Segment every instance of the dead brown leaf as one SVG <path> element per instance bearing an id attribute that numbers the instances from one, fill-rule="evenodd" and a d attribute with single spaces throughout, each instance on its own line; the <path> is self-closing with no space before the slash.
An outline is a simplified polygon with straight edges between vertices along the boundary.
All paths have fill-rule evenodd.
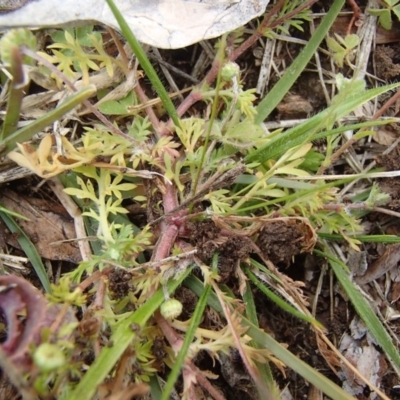
<path id="1" fill-rule="evenodd" d="M 76 235 L 73 222 L 63 208 L 57 203 L 51 201 L 38 198 L 28 197 L 24 197 L 10 190 L 3 190 L 0 196 L 0 202 L 8 209 L 29 218 L 29 222 L 18 218 L 18 224 L 34 244 L 40 255 L 44 258 L 52 260 L 60 260 L 78 263 L 82 260 L 80 254 L 77 244 L 71 240 L 75 239 Z M 9 245 L 20 248 L 17 238 L 10 234 L 5 240 Z"/>

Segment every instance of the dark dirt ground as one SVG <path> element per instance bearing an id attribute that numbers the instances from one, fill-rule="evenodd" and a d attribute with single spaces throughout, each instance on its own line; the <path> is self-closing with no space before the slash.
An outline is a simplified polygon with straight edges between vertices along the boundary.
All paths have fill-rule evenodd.
<path id="1" fill-rule="evenodd" d="M 321 261 L 316 256 L 300 254 L 298 240 L 302 233 L 282 223 L 269 224 L 260 234 L 257 244 L 266 257 L 292 279 L 304 283 L 304 292 L 312 303 L 320 277 Z M 321 355 L 315 336 L 306 324 L 290 316 L 254 289 L 254 296 L 261 326 L 279 342 L 287 345 L 288 349 L 338 384 L 342 383 L 341 376 L 332 370 Z M 234 291 L 238 291 L 239 282 L 231 273 L 237 260 L 244 260 L 254 251 L 247 236 L 221 235 L 221 229 L 208 221 L 194 224 L 188 235 L 191 244 L 199 249 L 199 257 L 207 263 L 217 248 L 221 255 L 219 271 L 221 282 L 227 285 Z M 318 76 L 313 65 L 309 66 L 271 117 L 272 122 L 303 118 L 326 107 Z M 356 314 L 351 305 L 336 288 L 332 292 L 332 278 L 330 274 L 324 274 L 316 309 L 316 318 L 328 328 L 328 337 L 338 345 L 344 333 L 350 333 L 349 327 Z M 238 356 L 233 352 L 214 365 L 208 354 L 201 353 L 195 362 L 202 369 L 211 371 L 220 376 L 214 383 L 224 394 L 227 399 L 251 400 L 256 398 L 256 393 Z M 379 29 L 376 46 L 369 59 L 369 72 L 386 83 L 399 81 L 400 75 L 400 23 L 396 22 L 391 32 L 387 33 Z M 44 213 L 51 212 L 63 221 L 63 227 L 72 224 L 62 207 L 53 204 L 52 195 L 36 185 L 41 181 L 33 176 L 22 180 L 15 181 L 2 188 L 1 201 L 18 202 L 21 197 L 29 198 L 30 205 Z M 60 254 L 61 250 L 50 248 L 43 240 L 43 228 L 37 227 L 38 231 L 29 233 L 34 243 L 43 244 L 42 256 L 52 260 L 52 269 L 55 276 L 72 268 L 77 256 L 77 250 L 72 243 L 67 254 Z M 376 158 L 378 165 L 388 170 L 400 170 L 400 146 L 395 147 L 389 155 L 381 157 L 381 153 L 390 145 L 374 142 L 354 146 L 357 153 L 369 152 Z M 198 44 L 185 49 L 160 52 L 162 59 L 190 75 L 201 50 Z M 288 370 L 285 376 L 276 368 L 275 375 L 281 389 L 288 385 L 293 399 L 323 398 L 312 396 L 309 384 L 298 375 Z M 400 229 L 400 220 L 373 212 L 364 219 L 370 233 L 387 233 L 399 235 Z M 245 88 L 255 87 L 258 79 L 260 59 L 256 57 L 258 48 L 251 48 L 238 61 L 244 76 Z M 390 399 L 400 399 L 400 389 L 396 389 L 398 378 L 389 365 L 382 359 L 382 381 L 380 386 Z M 400 184 L 398 178 L 379 180 L 380 188 L 391 195 L 391 202 L 385 207 L 395 211 L 400 210 Z M 110 278 L 110 286 L 116 297 L 123 296 L 131 287 L 129 274 L 117 270 Z M 184 319 L 192 313 L 198 298 L 186 288 L 180 288 L 176 296 L 184 305 Z M 0 222 L 0 247 L 22 256 L 12 234 Z M 291 43 L 284 46 L 275 60 L 276 65 L 288 65 L 302 47 Z M 371 264 L 384 254 L 389 246 L 369 244 L 361 248 L 367 263 Z M 393 310 L 400 314 L 400 283 L 394 280 L 389 298 Z M 162 345 L 154 344 L 153 351 L 159 361 L 159 372 L 164 371 Z M 219 326 L 219 322 L 209 310 L 202 323 L 203 327 Z M 343 16 L 337 22 L 333 28 L 340 34 L 346 26 L 351 16 Z M 193 84 L 181 76 L 174 75 L 175 81 L 180 89 Z M 132 213 L 129 217 L 141 226 L 146 219 L 146 215 Z M 389 323 L 396 337 L 400 336 L 400 324 L 396 318 Z M 328 2 L 319 1 L 313 8 L 314 12 L 323 12 L 328 6 Z M 309 33 L 307 27 L 303 33 L 293 30 L 292 35 L 307 40 Z M 356 398 L 366 400 L 371 398 L 369 389 L 365 388 Z M 390 126 L 388 136 L 398 137 L 400 126 Z M 375 281 L 384 293 L 385 276 Z M 343 165 L 340 161 L 333 167 L 332 173 L 343 170 Z M 27 270 L 21 273 L 35 282 L 34 274 Z M 272 72 L 269 88 L 280 78 Z M 320 62 L 324 65 L 330 65 L 329 57 L 325 55 Z M 369 293 L 377 298 L 375 287 L 369 286 Z M 399 109 L 397 103 L 391 112 L 398 117 Z M 357 2 L 363 11 L 366 5 L 365 0 Z M 190 113 L 201 113 L 201 106 L 197 106 Z M 339 243 L 345 252 L 349 251 L 343 243 Z M 43 214 L 37 218 L 49 218 L 48 214 Z M 365 337 L 359 339 L 362 344 L 366 341 Z M 207 69 L 210 64 L 206 62 L 203 68 Z"/>

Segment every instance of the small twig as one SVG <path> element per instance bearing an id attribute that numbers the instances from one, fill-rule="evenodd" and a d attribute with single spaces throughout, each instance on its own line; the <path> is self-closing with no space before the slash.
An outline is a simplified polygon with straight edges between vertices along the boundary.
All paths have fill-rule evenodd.
<path id="1" fill-rule="evenodd" d="M 184 72 L 180 69 L 163 60 L 157 48 L 153 48 L 155 49 L 155 54 L 148 53 L 148 57 L 153 60 L 154 60 L 160 64 L 160 65 L 164 66 L 169 70 L 170 70 L 176 74 L 191 82 L 194 84 L 198 84 L 199 80 Z"/>
<path id="2" fill-rule="evenodd" d="M 87 236 L 81 211 L 74 201 L 64 191 L 64 187 L 58 177 L 53 177 L 48 179 L 48 183 L 50 187 L 68 213 L 74 221 L 75 230 L 77 238 L 86 238 Z M 77 242 L 81 254 L 82 260 L 87 261 L 91 259 L 91 250 L 88 241 L 84 240 L 78 240 Z"/>
<path id="3" fill-rule="evenodd" d="M 114 269 L 113 267 L 109 267 L 102 270 L 98 270 L 96 271 L 83 281 L 78 286 L 82 292 L 88 288 L 88 287 L 96 282 L 103 276 L 108 276 Z"/>
<path id="4" fill-rule="evenodd" d="M 167 257 L 163 259 L 156 261 L 152 261 L 140 264 L 140 265 L 139 269 L 154 268 L 156 268 L 167 263 L 180 261 L 182 259 L 189 258 L 193 256 L 197 253 L 197 249 L 193 249 L 184 253 Z M 126 271 L 130 272 L 132 270 L 130 269 Z"/>
<path id="5" fill-rule="evenodd" d="M 205 389 L 206 389 L 211 396 L 216 400 L 226 400 L 226 398 L 216 389 L 196 366 L 189 360 L 187 363 L 187 367 L 191 369 L 195 374 L 197 382 Z"/>
<path id="6" fill-rule="evenodd" d="M 123 45 L 118 35 L 115 30 L 107 26 L 106 27 L 106 28 L 113 40 L 115 44 L 116 45 L 122 61 L 124 65 L 129 65 L 129 60 Z"/>

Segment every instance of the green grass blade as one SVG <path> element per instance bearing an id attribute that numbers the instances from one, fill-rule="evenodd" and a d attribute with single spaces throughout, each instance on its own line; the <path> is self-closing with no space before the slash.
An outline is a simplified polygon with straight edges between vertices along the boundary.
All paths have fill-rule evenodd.
<path id="1" fill-rule="evenodd" d="M 300 75 L 312 57 L 316 52 L 320 44 L 325 37 L 334 21 L 335 21 L 344 4 L 344 0 L 335 0 L 330 7 L 328 12 L 321 22 L 321 23 L 306 45 L 291 65 L 287 69 L 285 73 L 278 82 L 259 104 L 257 108 L 257 115 L 255 119 L 255 123 L 262 123 L 280 102 Z"/>
<path id="2" fill-rule="evenodd" d="M 3 211 L 0 211 L 0 216 L 11 232 L 17 234 L 17 240 L 27 257 L 28 257 L 46 292 L 50 293 L 51 289 L 50 282 L 45 268 L 42 262 L 42 260 L 34 245 L 30 240 L 25 233 L 16 222 L 11 215 Z"/>
<path id="3" fill-rule="evenodd" d="M 264 348 L 266 348 L 290 368 L 316 387 L 324 393 L 330 398 L 336 400 L 354 400 L 354 398 L 333 382 L 293 354 L 269 335 L 252 324 L 249 320 L 242 319 L 243 324 L 249 327 L 247 334 Z"/>
<path id="4" fill-rule="evenodd" d="M 269 363 L 256 363 L 258 372 L 260 373 L 260 380 L 266 383 L 268 388 L 272 394 L 275 398 L 279 398 L 279 390 L 277 385 L 274 379 Z M 246 290 L 243 296 L 243 300 L 246 307 L 246 315 L 250 322 L 252 322 L 255 326 L 259 327 L 257 312 L 251 287 L 249 282 L 246 282 Z M 262 348 L 256 341 L 251 341 L 251 345 L 256 348 Z M 259 390 L 260 399 L 261 398 L 261 394 Z"/>
<path id="5" fill-rule="evenodd" d="M 27 141 L 35 134 L 39 132 L 57 120 L 87 99 L 96 93 L 96 87 L 93 85 L 89 85 L 69 97 L 54 110 L 50 111 L 40 118 L 28 125 L 16 131 L 12 134 L 8 136 L 2 141 L 0 143 L 0 153 L 4 156 L 14 149 L 17 143 L 21 143 Z"/>
<path id="6" fill-rule="evenodd" d="M 245 158 L 246 163 L 256 161 L 262 163 L 270 159 L 276 158 L 288 149 L 317 138 L 317 133 L 327 128 L 327 121 L 331 120 L 333 116 L 337 120 L 347 115 L 356 108 L 368 101 L 388 91 L 396 89 L 400 84 L 397 83 L 355 93 L 354 95 L 343 96 L 343 101 L 337 102 L 315 116 L 296 126 L 271 138 L 266 145 L 250 153 Z M 325 136 L 327 136 L 332 133 L 331 129 Z"/>
<path id="7" fill-rule="evenodd" d="M 98 386 L 102 384 L 123 354 L 127 348 L 135 338 L 137 334 L 131 328 L 131 324 L 137 324 L 142 328 L 148 320 L 160 306 L 165 299 L 163 290 L 161 287 L 149 300 L 127 318 L 120 322 L 110 339 L 114 346 L 110 347 L 104 346 L 94 362 L 73 391 L 69 396 L 67 400 L 74 400 L 91 399 L 97 390 Z M 192 270 L 188 269 L 178 280 L 172 280 L 168 282 L 168 289 L 169 293 L 173 293 L 176 289 Z"/>
<path id="8" fill-rule="evenodd" d="M 266 348 L 289 367 L 324 393 L 331 398 L 335 400 L 353 400 L 355 399 L 337 385 L 294 355 L 270 336 L 242 316 L 242 324 L 249 327 L 246 333 L 263 348 Z M 204 287 L 201 281 L 192 275 L 185 279 L 184 284 L 195 293 L 200 296 Z M 208 304 L 212 307 L 219 313 L 223 315 L 223 311 L 214 292 L 209 294 Z"/>
<path id="9" fill-rule="evenodd" d="M 350 279 L 347 266 L 335 257 L 333 255 L 330 250 L 326 248 L 324 252 L 316 250 L 314 250 L 314 253 L 322 257 L 327 258 L 338 280 L 345 291 L 360 317 L 376 340 L 379 345 L 397 368 L 400 372 L 400 357 L 397 349 L 393 344 L 392 340 L 371 306 L 366 300 L 359 290 Z"/>
<path id="10" fill-rule="evenodd" d="M 302 313 L 281 298 L 268 288 L 261 282 L 257 278 L 250 270 L 249 268 L 245 268 L 245 272 L 253 284 L 261 291 L 271 300 L 281 308 L 288 313 L 300 319 L 320 328 L 322 328 L 321 323 L 314 318 Z"/>
<path id="11" fill-rule="evenodd" d="M 190 323 L 184 337 L 184 341 L 181 349 L 176 359 L 173 367 L 170 373 L 166 384 L 164 388 L 163 393 L 161 400 L 166 400 L 170 399 L 171 393 L 178 378 L 190 345 L 195 335 L 195 332 L 201 321 L 205 307 L 206 307 L 208 298 L 211 290 L 211 285 L 206 285 L 198 301 Z"/>
<path id="12" fill-rule="evenodd" d="M 162 393 L 162 389 L 160 385 L 158 377 L 156 375 L 152 375 L 150 378 L 149 382 L 151 397 L 151 399 L 161 399 Z"/>
<path id="13" fill-rule="evenodd" d="M 132 31 L 113 1 L 114 0 L 106 0 L 115 17 L 123 33 L 125 38 L 128 42 L 137 58 L 147 77 L 151 82 L 161 100 L 164 107 L 176 126 L 180 126 L 178 115 L 175 107 L 167 91 L 162 83 L 150 61 L 139 42 L 137 40 Z"/>
<path id="14" fill-rule="evenodd" d="M 22 219 L 28 221 L 29 221 L 29 218 L 26 217 L 13 211 L 9 210 L 6 208 L 0 205 L 0 211 L 5 213 L 11 216 Z"/>
<path id="15" fill-rule="evenodd" d="M 277 158 L 290 148 L 296 147 L 306 142 L 310 142 L 320 140 L 332 135 L 336 135 L 348 131 L 352 131 L 390 124 L 390 123 L 394 123 L 394 120 L 383 120 L 371 121 L 348 125 L 343 125 L 330 130 L 323 130 L 322 132 L 318 132 L 318 125 L 323 127 L 321 124 L 324 118 L 318 118 L 317 124 L 308 125 L 307 123 L 310 119 L 304 122 L 305 128 L 300 124 L 280 134 L 285 136 L 286 140 L 279 140 L 274 138 L 264 147 L 270 150 L 267 158 Z M 312 129 L 317 132 L 312 133 Z M 307 132 L 311 133 L 313 134 L 307 134 Z M 272 142 L 274 145 L 270 146 Z M 280 139 L 282 139 L 281 135 Z"/>
<path id="16" fill-rule="evenodd" d="M 347 235 L 352 239 L 365 243 L 400 243 L 400 237 L 395 235 Z M 318 236 L 322 239 L 337 241 L 346 241 L 348 239 L 339 234 L 332 234 L 317 232 Z"/>

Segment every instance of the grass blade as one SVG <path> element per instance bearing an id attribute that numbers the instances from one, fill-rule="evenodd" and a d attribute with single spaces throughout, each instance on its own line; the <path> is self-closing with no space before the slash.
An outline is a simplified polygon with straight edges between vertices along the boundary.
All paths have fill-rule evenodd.
<path id="1" fill-rule="evenodd" d="M 347 115 L 356 108 L 368 101 L 388 91 L 396 89 L 400 84 L 397 83 L 356 93 L 353 95 L 343 96 L 343 101 L 337 102 L 318 114 L 302 123 L 286 131 L 274 136 L 267 144 L 251 153 L 245 157 L 245 162 L 251 162 L 256 161 L 262 163 L 270 159 L 276 158 L 288 149 L 317 138 L 317 133 L 327 128 L 327 122 L 333 118 L 337 120 Z M 351 86 L 347 89 L 351 92 Z M 331 134 L 332 130 L 326 134 Z"/>
<path id="2" fill-rule="evenodd" d="M 325 37 L 334 21 L 335 21 L 344 4 L 344 0 L 335 0 L 330 7 L 328 12 L 315 32 L 311 37 L 307 44 L 294 61 L 288 68 L 285 73 L 278 82 L 259 104 L 257 108 L 258 113 L 255 119 L 255 123 L 262 123 L 280 102 L 299 76 L 317 50 L 320 44 Z"/>
<path id="3" fill-rule="evenodd" d="M 273 292 L 269 289 L 261 282 L 257 278 L 248 268 L 245 268 L 245 272 L 250 279 L 252 283 L 270 299 L 285 311 L 294 316 L 300 319 L 318 327 L 322 328 L 322 325 L 314 318 L 302 313 L 286 302 Z"/>
<path id="4" fill-rule="evenodd" d="M 147 77 L 151 82 L 162 102 L 167 112 L 176 126 L 180 125 L 176 109 L 167 91 L 162 83 L 150 61 L 139 42 L 138 42 L 131 29 L 116 6 L 113 0 L 106 0 L 115 17 L 123 33 L 125 38 L 128 42 L 137 58 Z"/>
<path id="5" fill-rule="evenodd" d="M 14 149 L 17 143 L 21 143 L 29 140 L 32 136 L 62 117 L 64 115 L 80 104 L 85 100 L 89 98 L 96 93 L 96 87 L 93 85 L 89 85 L 69 97 L 59 106 L 55 109 L 46 113 L 44 116 L 36 120 L 30 124 L 16 131 L 5 138 L 0 143 L 0 153 L 4 156 Z"/>
<path id="6" fill-rule="evenodd" d="M 268 388 L 272 394 L 275 398 L 279 398 L 279 389 L 274 379 L 269 363 L 261 364 L 263 363 L 256 363 L 258 370 L 260 374 L 261 381 L 266 382 Z M 250 284 L 249 282 L 246 282 L 246 290 L 243 297 L 244 304 L 246 304 L 246 314 L 248 318 L 255 326 L 259 326 L 256 308 L 253 295 Z M 256 348 L 262 348 L 256 341 L 251 341 L 251 344 Z M 261 395 L 260 390 L 258 395 Z"/>
<path id="7" fill-rule="evenodd" d="M 28 257 L 46 292 L 51 293 L 51 288 L 49 279 L 41 258 L 35 246 L 16 222 L 9 213 L 0 210 L 0 216 L 11 232 L 17 234 L 17 240 L 27 257 Z"/>
<path id="8" fill-rule="evenodd" d="M 392 340 L 376 314 L 373 307 L 369 304 L 359 290 L 350 279 L 347 266 L 335 257 L 328 248 L 323 252 L 314 249 L 315 254 L 328 259 L 329 262 L 338 280 L 350 299 L 358 314 L 378 343 L 392 361 L 395 367 L 400 371 L 400 357 L 397 349 L 393 344 Z"/>

